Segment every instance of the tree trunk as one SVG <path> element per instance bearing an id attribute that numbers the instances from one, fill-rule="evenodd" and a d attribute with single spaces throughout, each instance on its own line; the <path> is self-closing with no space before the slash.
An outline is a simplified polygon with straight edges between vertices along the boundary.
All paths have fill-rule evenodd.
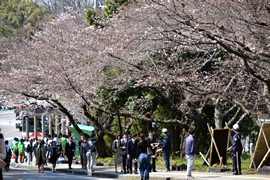
<path id="1" fill-rule="evenodd" d="M 185 128 L 183 128 L 182 133 L 180 147 L 180 158 L 183 158 L 185 155 L 185 140 L 188 135 L 188 133 Z"/>
<path id="2" fill-rule="evenodd" d="M 222 108 L 220 104 L 220 98 L 218 98 L 214 104 L 215 105 L 214 112 L 215 124 L 215 128 L 219 129 L 222 128 Z"/>
<path id="3" fill-rule="evenodd" d="M 117 117 L 119 129 L 119 133 L 122 135 L 123 134 L 122 129 L 123 131 L 120 115 L 119 117 L 119 113 L 118 111 Z"/>
<path id="4" fill-rule="evenodd" d="M 96 133 L 96 149 L 97 157 L 102 157 L 100 158 L 108 157 L 108 155 L 106 151 L 107 147 L 106 149 L 106 145 L 104 139 L 104 132 L 100 131 L 102 130 L 97 130 Z"/>
<path id="5" fill-rule="evenodd" d="M 175 137 L 174 142 L 175 152 L 179 152 L 180 150 L 180 139 L 181 141 L 180 136 L 180 126 L 179 125 L 175 125 L 175 130 L 174 131 Z"/>
<path id="6" fill-rule="evenodd" d="M 147 122 L 147 128 L 148 130 L 152 130 L 153 126 L 152 128 L 152 122 Z M 145 134 L 147 137 L 148 132 Z"/>
<path id="7" fill-rule="evenodd" d="M 270 113 L 270 93 L 269 89 L 270 87 L 269 87 L 266 85 L 264 85 L 264 89 L 263 94 L 265 98 L 266 105 L 268 113 L 269 111 Z"/>
<path id="8" fill-rule="evenodd" d="M 148 122 L 144 121 L 143 121 L 141 122 L 142 126 L 141 130 L 142 128 L 141 133 L 142 133 L 146 135 L 147 137 L 148 130 L 147 126 L 148 128 Z"/>
<path id="9" fill-rule="evenodd" d="M 168 131 L 170 132 L 171 136 L 171 145 L 173 156 L 175 152 L 175 146 L 174 141 L 175 139 L 174 128 L 173 124 L 170 124 L 170 129 Z"/>

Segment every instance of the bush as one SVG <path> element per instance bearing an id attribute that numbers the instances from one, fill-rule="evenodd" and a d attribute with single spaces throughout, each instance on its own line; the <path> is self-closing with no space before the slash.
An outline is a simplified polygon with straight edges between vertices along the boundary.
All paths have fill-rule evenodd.
<path id="1" fill-rule="evenodd" d="M 250 159 L 252 157 L 244 151 L 242 154 L 241 158 L 244 159 Z"/>
<path id="2" fill-rule="evenodd" d="M 114 161 L 109 161 L 107 165 L 108 166 L 114 166 Z"/>

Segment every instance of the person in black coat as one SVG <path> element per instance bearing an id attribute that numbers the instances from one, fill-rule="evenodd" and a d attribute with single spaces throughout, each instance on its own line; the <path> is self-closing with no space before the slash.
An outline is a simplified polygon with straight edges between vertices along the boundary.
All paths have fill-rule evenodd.
<path id="1" fill-rule="evenodd" d="M 131 175 L 132 173 L 132 160 L 134 159 L 136 161 L 138 157 L 137 152 L 137 146 L 138 142 L 137 138 L 137 134 L 133 134 L 132 137 L 133 138 L 129 141 L 128 142 L 127 155 L 129 166 L 128 165 L 130 172 Z M 135 162 L 134 165 L 135 166 L 134 170 L 134 174 L 138 174 L 137 169 L 137 162 Z"/>
<path id="2" fill-rule="evenodd" d="M 120 142 L 120 146 L 122 159 L 123 171 L 124 169 L 124 174 L 126 174 L 127 154 L 127 146 L 128 144 L 127 133 L 124 133 L 123 137 Z"/>
<path id="3" fill-rule="evenodd" d="M 78 144 L 79 152 L 81 152 L 81 151 L 80 148 L 81 150 L 81 145 L 83 141 L 83 140 L 85 137 L 84 133 L 82 132 L 79 134 L 81 135 L 81 139 L 78 140 Z M 81 162 L 81 167 L 84 168 L 83 163 L 83 156 L 84 155 L 80 154 Z"/>
<path id="4" fill-rule="evenodd" d="M 126 131 L 127 137 L 127 142 L 128 142 L 132 139 L 132 135 L 130 135 L 130 131 L 128 131 L 130 130 Z M 129 172 L 130 166 L 129 165 L 128 158 L 126 158 L 127 172 L 128 174 Z"/>
<path id="5" fill-rule="evenodd" d="M 152 164 L 150 164 L 150 173 L 152 169 L 153 172 L 157 172 L 156 169 L 156 162 L 155 164 L 156 158 L 155 156 L 156 152 L 156 148 L 154 144 L 155 142 L 156 144 L 156 139 L 153 135 L 153 130 L 149 130 L 148 132 L 149 134 L 148 138 L 147 136 L 145 140 L 147 141 L 149 146 L 150 146 L 152 151 L 152 155 L 150 159 L 152 159 Z"/>
<path id="6" fill-rule="evenodd" d="M 72 138 L 70 135 L 69 140 L 70 141 L 66 143 L 65 150 L 65 154 L 67 155 L 68 159 L 68 161 L 69 169 L 73 169 L 71 167 L 72 161 L 75 151 L 75 144 L 76 143 L 72 142 Z"/>

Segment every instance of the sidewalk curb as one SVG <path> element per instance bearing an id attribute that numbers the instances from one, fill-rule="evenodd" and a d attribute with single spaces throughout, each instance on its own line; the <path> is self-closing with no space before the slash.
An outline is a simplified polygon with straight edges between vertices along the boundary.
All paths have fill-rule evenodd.
<path id="1" fill-rule="evenodd" d="M 141 180 L 140 175 L 134 175 L 114 174 L 110 174 L 98 172 L 94 172 L 92 173 L 84 171 L 86 172 L 84 172 L 71 169 L 72 170 L 66 169 L 57 169 L 56 167 L 56 172 L 68 173 L 72 174 L 83 175 L 99 177 L 107 178 L 120 179 L 138 180 Z M 161 177 L 151 177 L 151 174 L 149 180 L 186 180 L 186 178 L 179 178 Z M 36 169 L 37 171 L 37 166 L 33 166 L 21 165 L 18 167 L 22 168 L 31 169 Z M 44 171 L 52 171 L 52 168 L 48 167 L 44 167 Z M 196 180 L 199 178 L 194 178 L 194 180 Z"/>

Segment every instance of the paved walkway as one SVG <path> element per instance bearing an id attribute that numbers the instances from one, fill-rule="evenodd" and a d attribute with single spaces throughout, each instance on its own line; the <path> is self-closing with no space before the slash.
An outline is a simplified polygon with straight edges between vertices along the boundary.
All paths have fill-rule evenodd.
<path id="1" fill-rule="evenodd" d="M 99 166 L 95 166 L 94 169 L 95 172 L 91 173 L 87 173 L 86 169 L 81 169 L 81 166 L 78 164 L 72 164 L 72 169 L 70 170 L 68 169 L 68 165 L 66 164 L 57 164 L 56 167 L 56 171 L 59 172 L 63 172 L 67 173 L 84 175 L 102 177 L 114 178 L 121 179 L 136 180 L 140 180 L 140 176 L 138 173 L 137 175 L 133 174 L 115 173 L 114 169 L 113 167 Z M 254 180 L 270 180 L 270 176 L 266 175 L 245 175 L 235 176 L 228 173 L 216 173 L 198 172 L 194 172 L 193 170 L 192 175 L 196 178 L 194 179 L 203 180 L 249 180 L 247 179 Z M 181 180 L 186 179 L 185 176 L 185 171 L 177 171 L 163 172 L 159 169 L 158 172 L 152 173 L 150 173 L 150 180 Z M 17 168 L 22 168 L 37 169 L 37 166 L 32 166 L 34 165 L 27 166 L 26 164 L 22 164 Z M 51 171 L 51 166 L 49 163 L 47 167 L 45 167 L 45 171 Z M 15 167 L 15 163 L 14 162 L 10 164 L 12 165 L 11 166 Z"/>

